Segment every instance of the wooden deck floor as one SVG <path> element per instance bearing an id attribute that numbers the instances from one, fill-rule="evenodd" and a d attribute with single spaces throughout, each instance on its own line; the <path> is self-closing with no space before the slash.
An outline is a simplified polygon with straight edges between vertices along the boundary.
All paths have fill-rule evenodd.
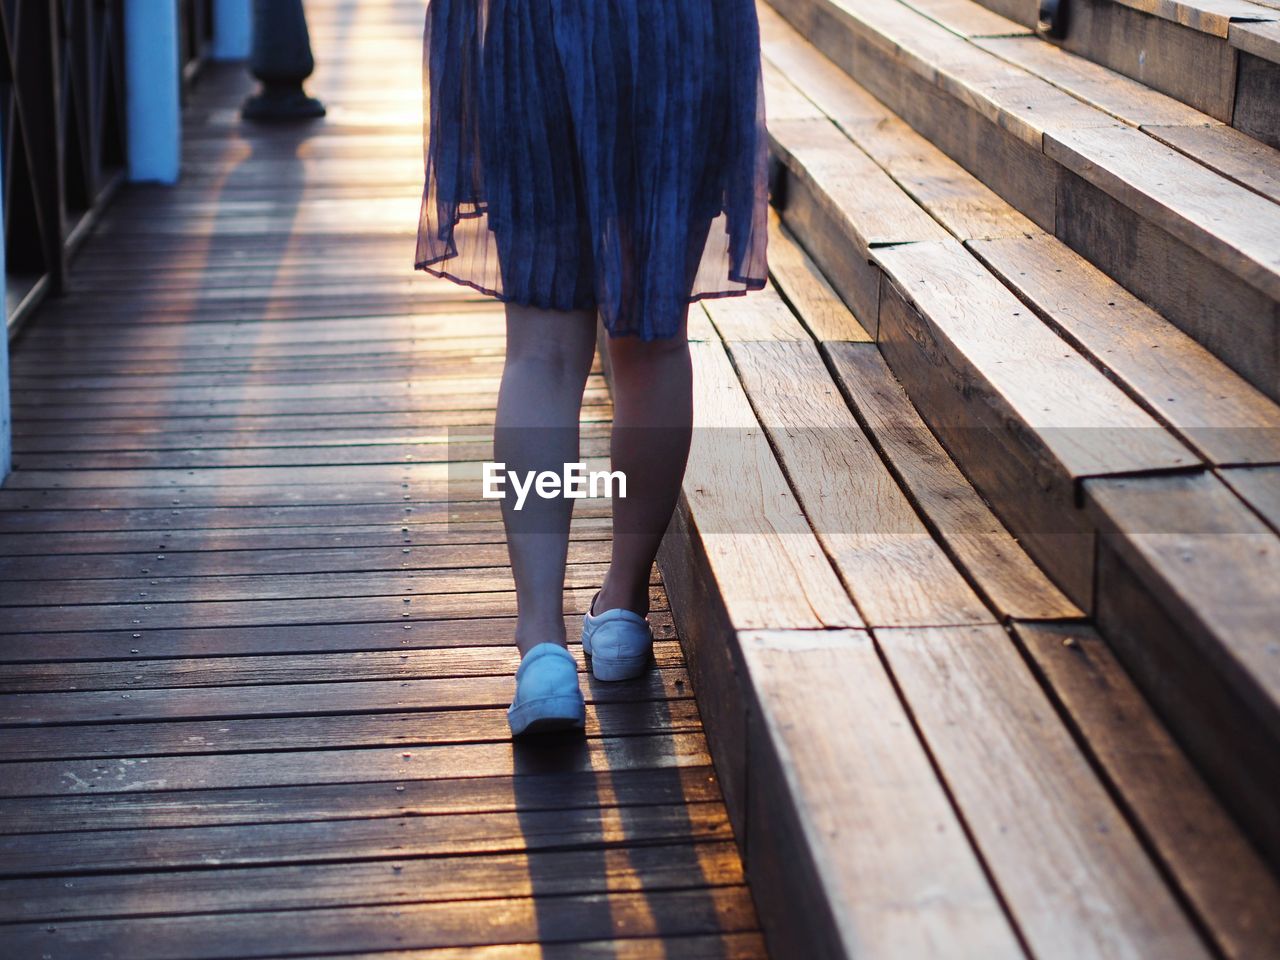
<path id="1" fill-rule="evenodd" d="M 293 128 L 243 128 L 235 109 L 251 85 L 241 69 L 221 66 L 203 78 L 187 108 L 184 177 L 179 187 L 130 189 L 116 204 L 77 261 L 71 295 L 47 305 L 14 348 L 15 469 L 0 492 L 0 938 L 5 956 L 64 958 L 210 958 L 331 955 L 506 958 L 519 956 L 758 957 L 765 951 L 661 585 L 655 584 L 658 670 L 631 684 L 596 684 L 587 674 L 587 737 L 513 747 L 505 717 L 519 655 L 511 644 L 514 602 L 495 503 L 448 501 L 449 457 L 476 457 L 476 447 L 447 443 L 452 428 L 490 426 L 502 354 L 500 305 L 410 270 L 420 182 L 420 0 L 319 0 L 307 3 L 320 70 L 310 87 L 331 109 L 325 123 Z M 570 631 L 605 569 L 608 517 L 588 506 L 576 520 L 566 605 Z M 608 394 L 597 372 L 588 388 L 588 419 L 608 422 Z"/>

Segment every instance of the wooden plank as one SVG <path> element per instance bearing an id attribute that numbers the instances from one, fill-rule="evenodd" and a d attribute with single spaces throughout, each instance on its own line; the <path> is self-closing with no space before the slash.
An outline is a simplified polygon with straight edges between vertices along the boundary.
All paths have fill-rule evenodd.
<path id="1" fill-rule="evenodd" d="M 854 141 L 885 169 L 903 191 L 928 212 L 952 235 L 961 240 L 1024 236 L 1040 231 L 1034 222 L 1012 207 L 993 191 L 954 162 L 941 150 L 919 135 L 900 119 L 892 118 L 875 124 L 852 127 L 849 132 Z"/>
<path id="2" fill-rule="evenodd" d="M 633 843 L 701 842 L 732 839 L 722 805 L 716 802 L 612 808 L 596 806 L 567 810 L 462 813 L 410 818 L 400 817 L 137 830 L 88 831 L 0 837 L 4 877 L 51 876 L 135 871 L 316 863 L 337 860 L 347 861 L 460 857 L 483 853 L 524 852 L 577 847 L 615 847 Z"/>
<path id="3" fill-rule="evenodd" d="M 173 585 L 173 578 L 245 576 L 268 576 L 338 572 L 409 571 L 502 567 L 506 559 L 506 545 L 499 537 L 482 544 L 417 546 L 399 530 L 385 526 L 383 536 L 370 543 L 336 534 L 325 539 L 342 541 L 344 546 L 303 549 L 299 538 L 282 535 L 279 543 L 262 542 L 259 549 L 232 549 L 214 547 L 201 553 L 169 551 L 161 564 L 152 552 L 121 554 L 105 550 L 95 555 L 58 552 L 44 555 L 0 556 L 0 575 L 9 586 L 16 581 L 110 580 L 122 588 L 116 596 L 131 593 L 117 581 L 142 576 L 163 576 L 166 586 Z M 605 539 L 576 541 L 570 557 L 573 564 L 609 562 L 610 549 Z M 151 570 L 159 564 L 164 570 Z"/>
<path id="4" fill-rule="evenodd" d="M 933 21 L 966 38 L 975 38 L 997 36 L 1019 36 L 1031 33 L 1027 27 L 1010 20 L 985 6 L 965 0 L 905 0 L 907 6 L 923 14 Z"/>
<path id="5" fill-rule="evenodd" d="M 741 864 L 731 842 L 712 842 L 651 844 L 536 851 L 537 876 L 531 875 L 528 853 L 474 854 L 458 858 L 404 856 L 396 860 L 314 863 L 297 866 L 260 866 L 250 870 L 219 868 L 165 872 L 163 884 L 152 874 L 87 875 L 67 881 L 57 877 L 0 881 L 0 918 L 5 922 L 55 923 L 106 915 L 119 917 L 243 911 L 263 909 L 292 910 L 364 905 L 482 899 L 493 897 L 537 897 L 594 893 L 601 884 L 616 892 L 672 890 L 686 886 L 691 871 L 698 873 L 708 886 L 735 886 L 744 883 Z"/>
<path id="6" fill-rule="evenodd" d="M 904 296 L 970 367 L 981 374 L 1015 415 L 1040 435 L 1038 441 L 1070 477 L 1183 467 L 1195 464 L 1196 460 L 1077 352 L 1067 346 L 957 243 L 910 244 L 877 251 L 874 257 Z"/>
<path id="7" fill-rule="evenodd" d="M 33 615 L 42 606 L 63 607 L 98 604 L 127 605 L 133 601 L 149 609 L 165 604 L 221 603 L 238 600 L 253 602 L 389 596 L 404 597 L 405 612 L 410 612 L 413 596 L 440 598 L 453 593 L 503 593 L 515 590 L 511 572 L 508 567 L 474 568 L 458 570 L 386 570 L 369 573 L 313 571 L 309 573 L 180 577 L 157 576 L 119 580 L 105 578 L 67 581 L 20 581 L 0 585 L 0 605 L 19 611 L 18 616 Z M 566 578 L 566 589 L 583 589 L 601 583 L 608 563 L 570 564 Z"/>
<path id="8" fill-rule="evenodd" d="M 868 626 L 990 622 L 991 615 L 934 540 L 840 396 L 814 344 L 753 342 L 731 344 L 731 355 L 762 426 L 766 429 L 817 537 L 830 558 Z"/>
<path id="9" fill-rule="evenodd" d="M 1038 956 L 1072 958 L 1088 955 L 1202 957 L 1210 955 L 1130 828 L 1063 727 L 1003 630 L 996 626 L 879 630 L 876 637 L 965 823 L 1030 949 Z M 997 782 L 988 775 L 994 767 L 1002 772 Z"/>
<path id="10" fill-rule="evenodd" d="M 1274 62 L 1241 50 L 1238 54 L 1238 75 L 1237 92 L 1232 120 L 1233 125 L 1246 134 L 1272 147 L 1280 149 L 1280 70 Z"/>
<path id="11" fill-rule="evenodd" d="M 825 204 L 845 223 L 859 253 L 865 253 L 874 247 L 909 241 L 940 239 L 944 234 L 938 225 L 897 189 L 881 169 L 826 120 L 781 121 L 769 127 L 771 141 L 786 163 L 791 176 L 811 182 Z"/>
<path id="12" fill-rule="evenodd" d="M 736 630 L 726 606 L 725 597 L 711 569 L 709 551 L 701 539 L 697 522 L 692 516 L 687 499 L 682 497 L 660 549 L 658 560 L 665 581 L 670 583 L 672 610 L 686 658 L 689 682 L 696 691 L 698 703 L 735 836 L 743 844 L 746 828 L 746 705 L 739 679 L 741 669 Z"/>
<path id="13" fill-rule="evenodd" d="M 1106 66 L 1206 113 L 1223 122 L 1231 122 L 1236 80 L 1234 51 L 1219 38 L 1129 7 L 1122 3 L 1088 2 L 1073 5 L 1071 25 L 1062 43 L 1068 50 Z"/>
<path id="14" fill-rule="evenodd" d="M 1176 99 L 1080 55 L 1038 38 L 1039 37 L 993 37 L 974 40 L 979 47 L 1042 78 L 1048 82 L 1121 121 L 1137 127 L 1152 124 L 1186 126 L 1200 125 L 1222 126 L 1220 121 Z"/>
<path id="15" fill-rule="evenodd" d="M 768 955 L 761 935 L 756 932 L 663 937 L 662 936 L 539 944 L 539 957 L 548 960 L 664 960 L 676 956 L 690 960 L 766 960 Z M 404 951 L 397 950 L 346 954 L 349 960 L 487 960 L 517 960 L 529 950 L 526 943 Z"/>
<path id="16" fill-rule="evenodd" d="M 1273 859 L 1280 850 L 1280 821 L 1274 803 L 1280 746 L 1280 667 L 1274 654 L 1277 597 L 1274 584 L 1280 580 L 1280 539 L 1212 473 L 1196 473 L 1177 476 L 1089 480 L 1084 487 L 1086 506 L 1100 523 L 1098 625 L 1130 673 L 1251 838 Z"/>
<path id="17" fill-rule="evenodd" d="M 8 764 L 0 796 L 16 797 L 125 794 L 163 790 L 186 791 L 253 787 L 262 788 L 309 784 L 503 776 L 539 771 L 581 772 L 608 769 L 667 769 L 707 765 L 710 761 L 705 739 L 697 733 L 585 740 L 580 749 L 542 754 L 514 750 L 509 737 L 503 742 L 425 745 L 407 751 L 400 746 L 302 752 L 281 751 L 168 757 L 33 761 Z M 507 677 L 505 684 L 475 680 L 476 702 L 439 703 L 435 707 L 467 707 L 510 703 L 513 682 Z M 656 688 L 655 681 L 628 684 L 631 692 L 609 689 L 587 693 L 588 700 L 631 699 L 644 694 L 639 687 Z M 271 708 L 258 710 L 262 714 L 290 712 Z M 500 687 L 505 688 L 500 695 L 485 694 Z M 373 713 L 375 708 L 362 707 L 360 712 Z M 192 711 L 171 711 L 173 716 Z M 400 710 L 412 705 L 401 701 Z M 71 694 L 62 697 L 75 703 Z"/>
<path id="18" fill-rule="evenodd" d="M 796 315 L 772 284 L 766 284 L 765 288 L 741 300 L 711 299 L 703 301 L 705 312 L 710 318 L 721 338 L 734 341 L 772 340 L 787 341 L 809 341 L 809 334 L 800 323 Z"/>
<path id="19" fill-rule="evenodd" d="M 788 229 L 783 224 L 775 207 L 769 206 L 769 267 L 772 280 L 811 335 L 819 341 L 831 340 L 869 342 L 871 337 Z"/>
<path id="20" fill-rule="evenodd" d="M 304 718 L 245 718 L 191 721 L 151 721 L 143 725 L 94 725 L 91 738 L 79 725 L 25 728 L 21 737 L 8 737 L 0 746 L 0 761 L 37 760 L 53 757 L 67 758 L 146 757 L 242 751 L 257 752 L 278 748 L 282 742 L 297 750 L 393 745 L 409 746 L 503 740 L 510 736 L 505 709 L 492 707 L 463 710 L 423 711 L 410 713 L 317 715 Z M 699 732 L 701 725 L 696 705 L 690 698 L 596 703 L 586 710 L 585 737 L 614 737 L 646 734 Z"/>
<path id="21" fill-rule="evenodd" d="M 1003 618 L 1051 619 L 1081 616 L 1081 611 L 1051 582 L 989 508 L 925 424 L 877 349 L 872 346 L 833 344 L 826 348 L 837 382 L 858 419 L 931 530 L 982 595 Z"/>
<path id="22" fill-rule="evenodd" d="M 603 806 L 712 801 L 719 799 L 718 780 L 709 764 L 665 768 L 656 776 L 653 768 L 561 771 L 550 765 L 543 769 L 517 771 L 514 775 L 423 779 L 407 777 L 394 781 L 324 783 L 268 787 L 236 787 L 187 791 L 149 791 L 109 794 L 71 794 L 54 797 L 0 798 L 0 828 L 6 835 L 83 830 L 127 829 L 309 821 L 365 817 L 409 817 L 477 811 L 509 812 Z"/>
<path id="23" fill-rule="evenodd" d="M 982 0 L 984 6 L 1021 25 L 1030 28 L 1036 27 L 1039 19 L 1039 0 Z"/>
<path id="24" fill-rule="evenodd" d="M 482 556 L 506 539 L 500 521 L 462 520 L 452 523 L 406 521 L 385 511 L 380 524 L 350 524 L 249 527 L 222 527 L 215 523 L 203 528 L 149 530 L 144 526 L 67 532 L 54 529 L 38 537 L 29 533 L 0 534 L 0 556 L 33 560 L 28 570 L 39 573 L 43 557 L 57 556 L 56 565 L 82 563 L 84 553 L 116 555 L 116 569 L 146 576 L 163 564 L 169 572 L 193 574 L 201 571 L 192 562 L 193 547 L 207 543 L 212 554 L 228 554 L 224 566 L 234 566 L 228 556 L 242 552 L 241 563 L 250 567 L 266 562 L 256 556 L 277 557 L 281 563 L 306 563 L 292 552 L 357 547 L 371 548 L 376 556 L 379 548 L 424 548 L 411 552 L 428 555 L 433 563 L 448 564 L 474 556 Z M 609 539 L 610 518 L 586 515 L 574 518 L 570 527 L 570 554 L 574 561 L 595 558 L 599 541 Z M 17 576 L 17 561 L 5 559 L 6 571 Z M 49 510 L 44 517 L 52 521 L 58 514 Z M 326 507 L 315 507 L 312 512 L 324 513 Z"/>
<path id="25" fill-rule="evenodd" d="M 1255 57 L 1275 63 L 1280 63 L 1280 21 L 1280 7 L 1277 7 L 1272 22 L 1249 22 L 1233 21 L 1228 28 L 1228 39 L 1232 46 Z"/>
<path id="26" fill-rule="evenodd" d="M 1219 471 L 1220 478 L 1256 512 L 1274 530 L 1280 533 L 1280 467 L 1263 467 L 1259 468 L 1236 468 Z"/>
<path id="27" fill-rule="evenodd" d="M 9 664 L 0 685 L 5 693 L 243 686 L 270 683 L 420 679 L 514 674 L 520 660 L 519 651 L 512 645 L 392 651 L 357 651 L 317 655 L 303 659 L 292 653 L 244 657 L 139 659 L 47 664 Z M 682 665 L 677 642 L 654 641 L 654 659 L 660 667 L 678 667 Z"/>
<path id="28" fill-rule="evenodd" d="M 1217 948 L 1227 957 L 1263 957 L 1280 938 L 1280 886 L 1256 851 L 1235 826 L 1093 628 L 1084 624 L 1014 624 L 1015 634 L 1082 745 L 1129 813 L 1129 818 L 1193 908 Z"/>
<path id="29" fill-rule="evenodd" d="M 857 613 L 821 549 L 791 491 L 722 346 L 713 342 L 691 344 L 696 381 L 699 385 L 693 445 L 683 486 L 683 497 L 695 518 L 711 571 L 723 595 L 731 620 L 740 630 L 773 625 L 803 628 L 862 625 Z"/>
<path id="30" fill-rule="evenodd" d="M 405 597 L 386 595 L 339 597 L 260 599 L 149 603 L 107 603 L 71 606 L 10 606 L 5 615 L 7 630 L 35 634 L 50 626 L 55 632 L 121 629 L 142 633 L 155 629 L 266 626 L 279 626 L 341 622 L 351 625 L 372 621 L 410 622 L 421 619 L 462 619 L 512 615 L 515 611 L 515 594 L 514 590 L 436 595 L 428 591 L 409 595 L 410 605 L 404 604 Z M 583 613 L 600 584 L 594 582 L 584 586 L 565 588 L 565 613 Z M 665 610 L 665 598 L 660 587 L 651 591 L 651 608 Z M 814 563 L 819 554 L 805 554 L 806 562 Z M 827 608 L 840 605 L 834 598 L 827 603 Z"/>
<path id="31" fill-rule="evenodd" d="M 357 633 L 334 623 L 247 627 L 175 628 L 142 632 L 126 629 L 79 632 L 51 631 L 38 634 L 0 634 L 0 658 L 7 662 L 62 662 L 80 659 L 191 656 L 222 656 L 303 653 L 321 654 L 328 651 L 468 646 L 513 643 L 514 615 L 446 620 L 392 620 L 362 624 Z M 675 636 L 668 613 L 659 607 L 653 614 L 655 634 L 662 640 Z M 566 625 L 571 628 L 579 624 L 585 608 L 566 615 Z"/>
<path id="32" fill-rule="evenodd" d="M 1280 460 L 1280 407 L 1219 360 L 1210 350 L 1166 321 L 1163 317 L 1055 238 L 1042 236 L 969 243 L 970 249 L 1073 346 L 1120 383 L 1136 399 L 1209 462 L 1222 465 L 1271 463 Z"/>
<path id="33" fill-rule="evenodd" d="M 743 635 L 743 652 L 753 704 L 748 846 L 748 869 L 776 955 L 787 956 L 945 956 L 1020 957 L 1024 954 L 867 635 L 852 631 L 765 632 Z"/>
<path id="34" fill-rule="evenodd" d="M 1223 125 L 1168 126 L 1147 124 L 1142 127 L 1143 131 L 1215 170 L 1224 176 L 1280 204 L 1280 150 L 1259 141 L 1236 128 Z"/>
<path id="35" fill-rule="evenodd" d="M 814 105 L 781 74 L 776 70 L 765 68 L 763 72 L 763 78 L 766 106 L 766 113 L 771 123 L 783 120 L 817 119 L 822 115 Z"/>
<path id="36" fill-rule="evenodd" d="M 1046 154 L 1272 299 L 1280 299 L 1280 252 L 1274 240 L 1280 233 L 1280 207 L 1214 173 L 1129 127 L 1081 128 L 1046 135 Z"/>
<path id="37" fill-rule="evenodd" d="M 1210 35 L 1222 38 L 1227 37 L 1229 28 L 1234 22 L 1244 21 L 1280 19 L 1276 13 L 1248 0 L 1115 0 L 1120 4 Z"/>
<path id="38" fill-rule="evenodd" d="M 1105 192 L 1065 170 L 1059 185 L 1060 226 L 1058 237 L 1211 351 L 1272 400 L 1280 400 L 1280 305 L 1265 294 L 1239 281 L 1235 275 L 1145 219 Z"/>
<path id="39" fill-rule="evenodd" d="M 44 953 L 63 958 L 90 955 L 107 960 L 156 960 L 177 954 L 196 960 L 224 960 L 273 952 L 286 943 L 294 953 L 342 950 L 403 950 L 434 947 L 540 942 L 576 944 L 579 940 L 731 933 L 755 929 L 750 894 L 744 886 L 703 890 L 602 894 L 542 898 L 403 904 L 301 911 L 280 911 L 61 922 L 50 933 L 44 924 L 15 924 L 5 931 L 12 949 L 24 954 Z M 484 910 L 484 923 L 477 922 L 477 910 Z"/>
<path id="40" fill-rule="evenodd" d="M 1280 540 L 1212 474 L 1196 473 L 1172 476 L 1125 479 L 1098 478 L 1085 484 L 1090 504 L 1106 522 L 1110 540 L 1137 569 L 1152 576 L 1153 584 L 1164 582 L 1168 609 L 1178 611 L 1185 625 L 1217 638 L 1227 668 L 1258 685 L 1258 698 L 1250 697 L 1255 706 L 1280 716 L 1280 665 L 1271 652 L 1275 607 L 1280 601 L 1273 588 L 1280 579 Z"/>

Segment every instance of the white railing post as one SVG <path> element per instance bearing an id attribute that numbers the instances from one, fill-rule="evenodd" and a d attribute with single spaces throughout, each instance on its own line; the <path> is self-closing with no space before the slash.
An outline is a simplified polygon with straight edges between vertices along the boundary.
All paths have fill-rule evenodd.
<path id="1" fill-rule="evenodd" d="M 214 35 L 211 55 L 214 60 L 246 60 L 250 55 L 252 44 L 252 25 L 251 0 L 214 0 Z"/>
<path id="2" fill-rule="evenodd" d="M 181 86 L 177 0 L 125 0 L 126 99 L 128 153 L 128 176 L 131 181 L 175 183 L 179 175 L 181 152 Z"/>

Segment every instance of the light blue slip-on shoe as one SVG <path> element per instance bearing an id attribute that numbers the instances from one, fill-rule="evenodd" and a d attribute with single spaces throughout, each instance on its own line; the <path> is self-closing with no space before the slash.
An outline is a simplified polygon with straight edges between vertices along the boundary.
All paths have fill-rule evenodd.
<path id="1" fill-rule="evenodd" d="M 513 736 L 525 734 L 585 727 L 585 703 L 579 684 L 576 660 L 565 648 L 550 641 L 534 645 L 524 656 L 516 672 L 516 693 L 507 713 Z"/>
<path id="2" fill-rule="evenodd" d="M 593 676 L 597 679 L 609 681 L 630 679 L 643 674 L 651 658 L 654 638 L 648 619 L 632 611 L 620 608 L 608 610 L 598 615 L 591 615 L 590 610 L 584 615 L 582 634 L 583 651 L 590 659 Z"/>

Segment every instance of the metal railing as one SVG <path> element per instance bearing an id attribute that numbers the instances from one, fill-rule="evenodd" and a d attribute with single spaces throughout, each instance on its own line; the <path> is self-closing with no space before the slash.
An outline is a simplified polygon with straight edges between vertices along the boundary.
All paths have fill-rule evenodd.
<path id="1" fill-rule="evenodd" d="M 126 153 L 124 70 L 123 0 L 0 0 L 0 152 L 3 167 L 8 329 L 11 335 L 45 296 L 63 291 L 70 259 L 124 176 Z M 180 0 L 179 54 L 185 88 L 196 78 L 206 59 L 213 33 L 213 0 Z"/>

